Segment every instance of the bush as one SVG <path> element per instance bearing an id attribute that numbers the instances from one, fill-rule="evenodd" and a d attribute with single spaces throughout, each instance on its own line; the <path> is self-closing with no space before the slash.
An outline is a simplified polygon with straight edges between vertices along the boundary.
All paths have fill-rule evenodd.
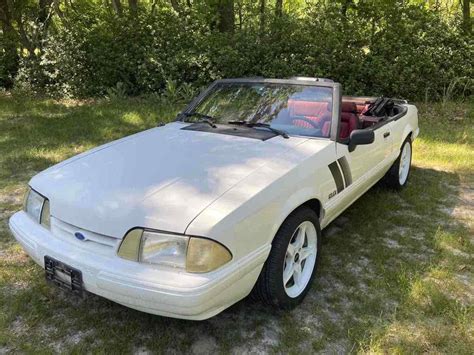
<path id="1" fill-rule="evenodd" d="M 40 54 L 22 59 L 15 85 L 29 87 L 38 92 L 45 92 L 50 95 L 79 97 L 146 94 L 165 91 L 169 82 L 188 85 L 201 86 L 217 78 L 258 76 L 273 77 L 286 77 L 299 75 L 329 77 L 342 83 L 347 94 L 383 95 L 415 99 L 441 99 L 453 82 L 473 77 L 473 45 L 456 28 L 441 18 L 439 14 L 423 7 L 390 1 L 373 3 L 361 1 L 343 14 L 336 3 L 310 8 L 305 16 L 287 15 L 278 19 L 268 12 L 266 25 L 261 32 L 258 21 L 251 21 L 232 34 L 215 31 L 198 6 L 179 14 L 165 6 L 155 13 L 142 9 L 136 14 L 126 12 L 120 17 L 91 2 L 80 2 L 80 9 L 68 15 L 68 21 L 57 25 L 52 28 Z M 466 95 L 472 94 L 472 80 L 461 91 Z M 460 94 L 461 89 L 454 89 L 451 95 Z"/>

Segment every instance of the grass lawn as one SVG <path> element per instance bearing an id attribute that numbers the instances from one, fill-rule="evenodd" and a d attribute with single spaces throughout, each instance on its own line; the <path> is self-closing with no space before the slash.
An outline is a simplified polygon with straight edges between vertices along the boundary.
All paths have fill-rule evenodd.
<path id="1" fill-rule="evenodd" d="M 121 101 L 79 102 L 13 98 L 4 94 L 0 98 L 0 352 L 81 352 L 85 351 L 130 352 L 187 352 L 198 353 L 221 352 L 316 352 L 414 352 L 471 353 L 474 348 L 474 189 L 474 139 L 473 103 L 450 103 L 445 106 L 419 104 L 421 133 L 414 145 L 413 170 L 408 187 L 398 194 L 375 186 L 324 231 L 322 267 L 304 304 L 292 311 L 279 313 L 245 299 L 209 321 L 198 322 L 177 320 L 140 313 L 95 296 L 78 301 L 45 284 L 43 270 L 29 259 L 8 232 L 8 217 L 20 208 L 27 182 L 34 174 L 59 161 L 105 142 L 154 126 L 158 120 L 171 120 L 177 111 L 170 106 L 146 100 L 130 99 Z"/>

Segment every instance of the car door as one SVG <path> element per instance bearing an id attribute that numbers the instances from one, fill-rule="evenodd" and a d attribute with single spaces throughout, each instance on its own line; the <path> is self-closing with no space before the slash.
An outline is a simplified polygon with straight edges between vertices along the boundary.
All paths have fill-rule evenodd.
<path id="1" fill-rule="evenodd" d="M 374 129 L 374 142 L 370 144 L 356 146 L 353 151 L 349 151 L 349 146 L 347 142 L 336 142 L 336 160 L 329 167 L 336 183 L 336 190 L 332 208 L 329 212 L 328 218 L 335 217 L 345 209 L 377 181 L 378 181 L 385 172 L 387 166 L 390 162 L 390 157 L 392 150 L 392 144 L 391 129 L 389 124 L 384 124 Z"/>

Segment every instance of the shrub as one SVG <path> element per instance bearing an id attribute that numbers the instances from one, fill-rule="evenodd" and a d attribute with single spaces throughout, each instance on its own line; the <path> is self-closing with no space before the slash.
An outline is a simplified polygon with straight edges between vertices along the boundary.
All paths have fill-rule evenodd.
<path id="1" fill-rule="evenodd" d="M 473 77 L 473 48 L 471 40 L 459 34 L 456 26 L 446 22 L 439 13 L 428 10 L 422 6 L 392 1 L 374 2 L 360 1 L 343 13 L 336 2 L 314 5 L 303 15 L 290 14 L 277 18 L 268 12 L 265 27 L 260 27 L 256 16 L 233 33 L 220 33 L 209 24 L 209 18 L 200 6 L 178 13 L 164 6 L 154 13 L 141 8 L 137 13 L 124 12 L 121 17 L 92 2 L 78 2 L 79 10 L 70 13 L 67 20 L 52 27 L 39 55 L 22 58 L 16 81 L 17 86 L 52 95 L 82 97 L 113 95 L 135 95 L 159 92 L 170 92 L 169 83 L 175 83 L 177 92 L 183 84 L 189 92 L 189 85 L 200 86 L 218 78 L 255 76 L 286 77 L 298 75 L 328 77 L 341 82 L 347 94 L 383 95 L 415 99 L 441 99 L 449 88 L 451 96 L 472 94 L 472 81 L 465 81 L 469 85 L 450 87 L 451 82 Z M 0 84 L 5 75 L 0 65 Z"/>

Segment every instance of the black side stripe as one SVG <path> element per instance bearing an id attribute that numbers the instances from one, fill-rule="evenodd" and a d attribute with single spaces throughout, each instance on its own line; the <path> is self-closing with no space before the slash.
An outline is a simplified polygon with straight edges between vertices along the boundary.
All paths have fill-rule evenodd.
<path id="1" fill-rule="evenodd" d="M 342 171 L 344 177 L 345 183 L 345 187 L 347 187 L 352 184 L 352 177 L 349 165 L 347 160 L 345 156 L 344 156 L 340 158 L 339 157 L 338 161 Z"/>
<path id="2" fill-rule="evenodd" d="M 335 161 L 328 166 L 335 181 L 337 190 L 337 193 L 341 192 L 344 188 L 344 184 L 341 172 L 336 161 Z"/>

